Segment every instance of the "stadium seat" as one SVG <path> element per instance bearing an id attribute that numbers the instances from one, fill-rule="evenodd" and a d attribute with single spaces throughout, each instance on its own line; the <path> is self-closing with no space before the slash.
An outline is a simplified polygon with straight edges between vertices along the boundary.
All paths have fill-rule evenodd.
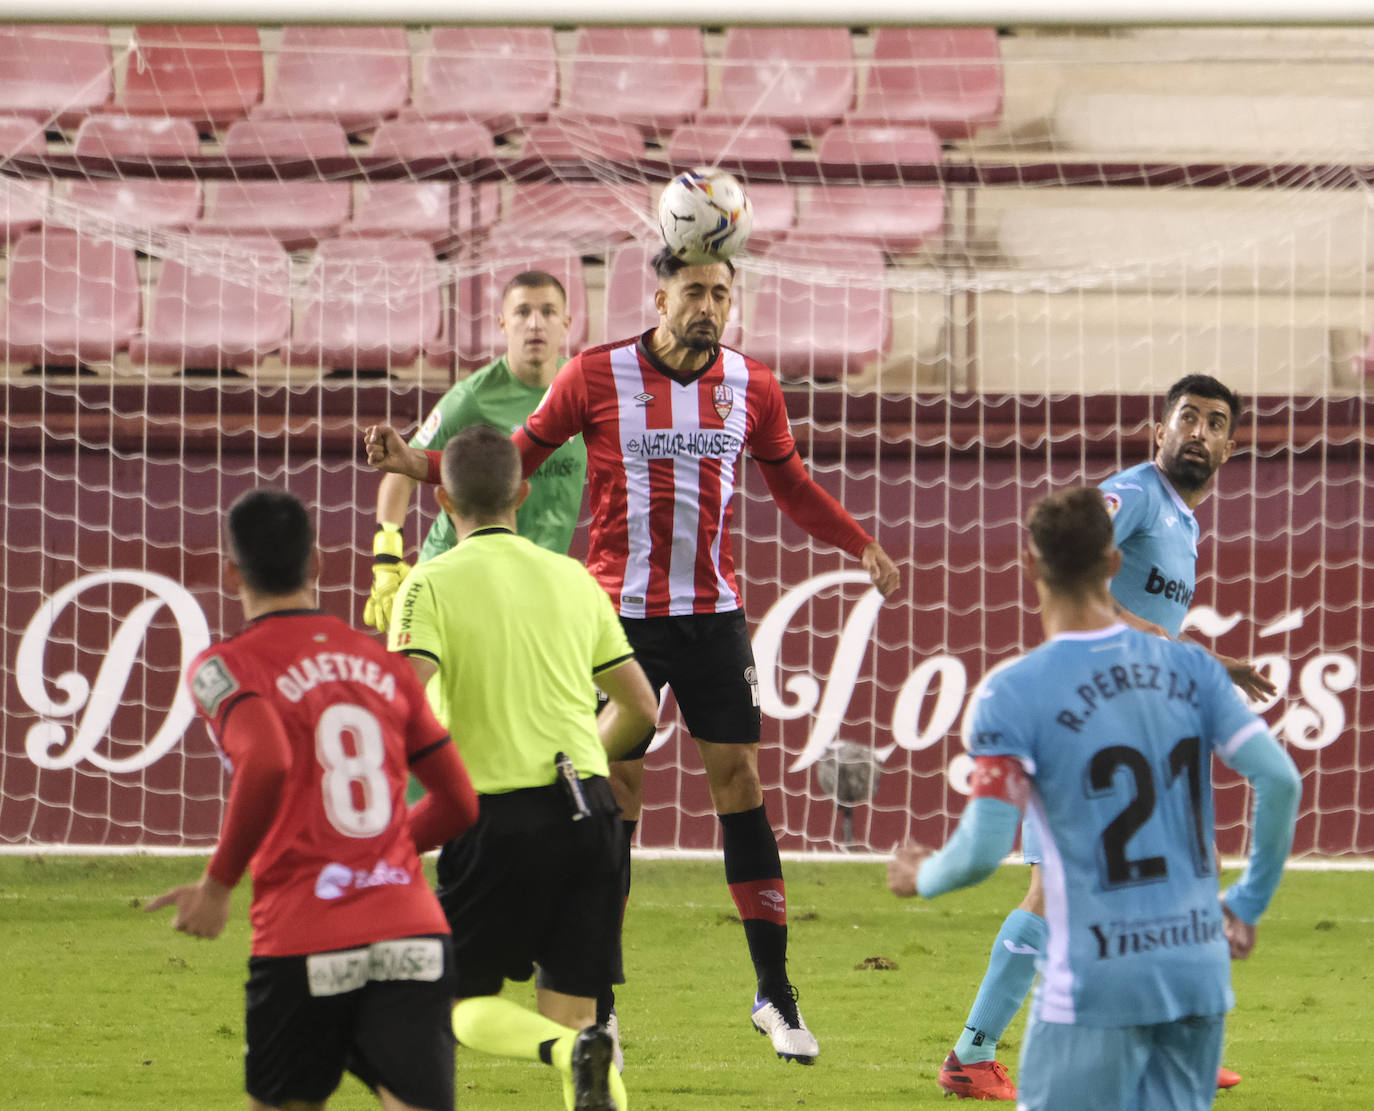
<path id="1" fill-rule="evenodd" d="M 611 257 L 606 275 L 604 343 L 639 335 L 658 324 L 658 317 L 653 300 L 658 281 L 649 266 L 650 260 L 660 244 L 632 243 L 618 248 Z M 743 297 L 737 287 L 733 308 L 722 339 L 723 344 L 738 346 L 741 332 L 740 322 Z"/>
<path id="2" fill-rule="evenodd" d="M 357 186 L 353 216 L 342 233 L 351 236 L 404 236 L 424 239 L 441 248 L 494 224 L 499 213 L 500 187 L 497 183 L 474 184 L 435 179 L 416 181 L 377 181 Z M 491 134 L 482 125 L 469 121 L 410 120 L 387 120 L 376 130 L 368 153 L 374 157 L 387 157 L 402 161 L 443 158 L 459 162 L 473 158 L 494 156 L 495 146 Z"/>
<path id="3" fill-rule="evenodd" d="M 759 274 L 750 281 L 756 293 L 748 317 L 744 350 L 776 368 L 783 377 L 832 379 L 855 373 L 880 359 L 891 346 L 892 325 L 889 294 L 883 285 L 884 256 L 877 245 L 788 241 L 768 250 L 765 259 L 789 269 L 782 274 Z M 803 267 L 821 272 L 815 279 L 789 268 Z"/>
<path id="4" fill-rule="evenodd" d="M 140 325 L 140 290 L 135 251 L 110 242 L 81 236 L 69 229 L 47 228 L 23 235 L 9 252 L 1 356 L 4 362 L 48 366 L 71 366 L 82 363 L 109 362 L 125 348 Z"/>
<path id="5" fill-rule="evenodd" d="M 194 180 L 159 180 L 155 178 L 125 177 L 115 181 L 98 179 L 74 180 L 67 189 L 67 199 L 83 210 L 93 212 L 123 224 L 143 228 L 184 228 L 195 222 L 201 213 L 202 185 Z M 100 115 L 91 115 L 79 125 L 72 152 L 81 157 L 125 160 L 182 159 L 198 155 L 201 141 L 194 125 L 185 119 Z"/>
<path id="6" fill-rule="evenodd" d="M 207 191 L 206 211 L 199 230 L 230 234 L 273 235 L 289 247 L 311 246 L 322 239 L 332 237 L 350 216 L 351 186 L 346 182 L 250 180 L 211 183 Z M 348 139 L 339 125 L 328 121 L 241 120 L 230 126 L 222 143 L 225 156 L 250 167 L 274 160 L 336 158 L 348 155 Z"/>
<path id="7" fill-rule="evenodd" d="M 498 228 L 507 234 L 527 241 L 558 242 L 587 250 L 596 249 L 610 242 L 622 241 L 654 225 L 651 219 L 648 186 L 589 183 L 537 183 L 514 186 Z"/>
<path id="8" fill-rule="evenodd" d="M 398 26 L 354 27 L 289 26 L 284 28 L 272 84 L 262 104 L 252 109 L 252 117 L 321 118 L 337 121 L 349 133 L 374 129 L 381 120 L 396 116 L 410 98 L 411 62 L 406 29 Z"/>
<path id="9" fill-rule="evenodd" d="M 486 270 L 460 280 L 458 290 L 456 348 L 461 366 L 480 366 L 505 350 L 506 340 L 498 325 L 501 292 L 508 281 L 523 270 L 542 270 L 555 276 L 565 287 L 572 321 L 567 338 L 567 353 L 575 353 L 586 343 L 588 332 L 586 280 L 580 255 L 562 245 L 510 239 L 500 242 L 499 259 L 513 261 L 496 261 Z M 454 337 L 445 335 L 426 349 L 435 360 L 446 358 L 453 353 Z"/>
<path id="10" fill-rule="evenodd" d="M 43 220 L 46 202 L 51 190 L 51 182 L 0 174 L 0 238 L 5 243 L 13 242 L 20 235 L 39 226 Z M 43 155 L 48 147 L 42 127 L 31 118 L 16 117 L 0 117 L 0 158 L 6 159 L 16 155 Z"/>
<path id="11" fill-rule="evenodd" d="M 410 114 L 433 119 L 471 119 L 482 123 L 499 134 L 519 125 L 544 119 L 555 105 L 558 91 L 558 66 L 553 31 L 546 27 L 435 27 L 421 56 L 421 77 Z"/>
<path id="12" fill-rule="evenodd" d="M 706 73 L 702 33 L 697 27 L 656 28 L 593 27 L 579 30 L 573 51 L 565 107 L 571 111 L 610 118 L 633 125 L 653 135 L 665 134 L 694 116 L 705 101 Z"/>
<path id="13" fill-rule="evenodd" d="M 709 165 L 725 160 L 788 161 L 793 157 L 791 141 L 783 129 L 774 125 L 758 124 L 683 124 L 668 139 L 667 152 L 670 162 L 681 168 L 699 165 Z M 745 183 L 753 210 L 753 230 L 750 244 L 761 245 L 788 232 L 795 224 L 796 192 L 793 187 L 781 184 L 751 182 L 746 179 Z"/>
<path id="14" fill-rule="evenodd" d="M 34 25 L 0 26 L 0 113 L 26 116 L 46 125 L 73 126 L 87 114 L 108 104 L 114 92 L 113 67 L 108 28 L 96 25 Z"/>
<path id="15" fill-rule="evenodd" d="M 528 125 L 523 129 L 522 157 L 541 158 L 547 161 L 595 159 L 604 160 L 636 160 L 645 157 L 645 145 L 640 131 L 629 124 L 596 119 L 559 112 L 544 122 Z"/>
<path id="16" fill-rule="evenodd" d="M 995 28 L 882 27 L 874 33 L 873 56 L 859 108 L 850 117 L 853 123 L 878 125 L 921 124 L 931 127 L 943 140 L 968 139 L 980 128 L 1000 121 L 1004 96 L 1000 45 Z"/>
<path id="17" fill-rule="evenodd" d="M 136 27 L 122 94 L 117 107 L 129 114 L 182 117 L 192 120 L 202 130 L 216 130 L 244 116 L 262 98 L 263 70 L 260 40 L 256 27 L 241 25 L 145 25 Z"/>
<path id="18" fill-rule="evenodd" d="M 940 187 L 863 184 L 822 184 L 802 191 L 797 235 L 813 235 L 817 238 L 872 241 L 891 251 L 910 251 L 943 232 L 944 194 Z M 817 156 L 819 162 L 841 165 L 902 162 L 939 163 L 942 145 L 930 129 L 919 127 L 870 127 L 837 125 L 826 132 L 818 145 Z"/>
<path id="19" fill-rule="evenodd" d="M 321 244 L 312 262 L 288 350 L 288 363 L 344 370 L 386 370 L 415 364 L 425 346 L 439 336 L 441 319 L 440 272 L 429 244 L 412 239 L 335 239 Z"/>
<path id="20" fill-rule="evenodd" d="M 776 124 L 793 135 L 813 135 L 842 118 L 853 105 L 855 84 L 852 45 L 847 28 L 771 28 L 731 27 L 726 33 L 719 96 L 698 118 L 702 123 L 735 120 Z"/>
<path id="21" fill-rule="evenodd" d="M 130 345 L 130 358 L 137 366 L 164 365 L 189 370 L 221 370 L 255 366 L 287 341 L 291 325 L 290 258 L 277 240 L 263 237 L 204 237 L 192 239 L 192 255 L 206 264 L 198 267 L 180 259 L 165 259 L 151 297 L 144 330 Z"/>

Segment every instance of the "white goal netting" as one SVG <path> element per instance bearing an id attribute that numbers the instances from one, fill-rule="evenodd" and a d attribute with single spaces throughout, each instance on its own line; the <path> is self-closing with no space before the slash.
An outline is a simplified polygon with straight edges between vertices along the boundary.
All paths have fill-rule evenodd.
<path id="1" fill-rule="evenodd" d="M 1191 626 L 1230 655 L 1263 657 L 1282 694 L 1263 711 L 1306 775 L 1298 849 L 1308 854 L 1374 854 L 1374 642 L 1363 617 L 1373 598 L 1368 467 L 1374 123 L 1374 29 L 813 29 L 128 27 L 0 27 L 0 207 L 4 260 L 3 711 L 0 740 L 0 845 L 200 846 L 214 842 L 223 791 L 221 766 L 176 683 L 183 660 L 239 621 L 220 585 L 219 519 L 231 498 L 256 483 L 284 484 L 319 513 L 327 610 L 361 622 L 378 481 L 359 464 L 359 427 L 383 419 L 409 430 L 453 381 L 502 352 L 494 302 L 507 277 L 527 268 L 554 272 L 570 292 L 573 350 L 650 328 L 654 198 L 673 170 L 718 163 L 744 179 L 756 212 L 727 341 L 776 367 L 813 472 L 904 566 L 902 599 L 880 609 L 852 565 L 783 522 L 752 472 L 737 510 L 737 553 L 759 666 L 766 728 L 761 771 L 784 849 L 885 850 L 906 834 L 941 839 L 963 805 L 958 723 L 971 689 L 990 667 L 1040 639 L 1015 559 L 1019 520 L 1052 485 L 1093 482 L 1147 457 L 1160 396 L 1184 372 L 1215 373 L 1247 399 L 1239 449 L 1198 514 L 1204 534 Z M 643 847 L 709 850 L 719 839 L 697 756 L 670 709 L 647 775 Z M 1227 776 L 1218 780 L 1222 851 L 1241 849 L 1247 794 Z M 405 533 L 412 556 L 433 509 L 414 505 Z"/>

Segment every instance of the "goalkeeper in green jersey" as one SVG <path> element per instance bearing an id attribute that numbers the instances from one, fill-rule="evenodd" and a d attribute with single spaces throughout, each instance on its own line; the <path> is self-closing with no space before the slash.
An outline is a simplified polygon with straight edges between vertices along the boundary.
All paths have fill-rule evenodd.
<path id="1" fill-rule="evenodd" d="M 507 352 L 453 386 L 440 399 L 410 442 L 413 447 L 439 450 L 462 429 L 475 424 L 487 424 L 507 434 L 520 427 L 541 401 L 564 359 L 560 353 L 570 327 L 566 293 L 560 282 L 547 272 L 531 270 L 516 275 L 503 289 L 499 325 L 507 340 Z M 580 435 L 559 448 L 530 479 L 531 493 L 518 513 L 518 534 L 549 550 L 566 555 L 579 517 L 586 472 L 586 450 Z M 417 482 L 405 475 L 385 474 L 378 489 L 372 590 L 364 609 L 365 623 L 386 632 L 394 598 L 408 571 L 401 531 Z M 448 515 L 438 512 L 418 555 L 420 563 L 452 548 L 457 540 Z"/>

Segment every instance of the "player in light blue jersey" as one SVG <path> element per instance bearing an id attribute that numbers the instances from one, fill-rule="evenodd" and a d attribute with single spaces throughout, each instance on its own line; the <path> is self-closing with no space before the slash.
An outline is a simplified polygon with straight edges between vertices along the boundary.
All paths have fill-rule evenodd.
<path id="1" fill-rule="evenodd" d="M 970 802 L 950 843 L 938 853 L 908 844 L 888 866 L 888 886 L 898 895 L 931 897 L 982 881 L 1012 847 L 1022 812 L 1041 840 L 1048 935 L 1043 971 L 1022 1049 L 1018 1111 L 1199 1111 L 1212 1106 L 1226 1014 L 1233 1004 L 1228 961 L 1250 955 L 1258 922 L 1277 886 L 1292 839 L 1301 787 L 1298 771 L 1264 724 L 1245 704 L 1224 667 L 1203 650 L 1132 629 L 1119 620 L 1107 583 L 1123 562 L 1100 491 L 1079 489 L 1052 495 L 1031 510 L 1024 564 L 1036 582 L 1047 643 L 984 679 L 965 718 L 966 743 L 975 759 Z M 1213 753 L 1252 782 L 1255 792 L 1251 854 L 1242 878 L 1219 898 L 1212 834 L 1214 820 L 1209 762 Z"/>
<path id="2" fill-rule="evenodd" d="M 1115 542 L 1122 555 L 1122 565 L 1109 584 L 1116 613 L 1125 624 L 1164 637 L 1178 638 L 1194 593 L 1199 530 L 1193 511 L 1205 496 L 1215 473 L 1235 449 L 1234 431 L 1242 409 L 1239 397 L 1217 379 L 1204 375 L 1188 375 L 1173 384 L 1164 400 L 1163 418 L 1154 428 L 1156 457 L 1108 479 L 1101 487 L 1112 522 Z M 1013 1100 L 1017 1092 L 1004 1066 L 996 1060 L 996 1045 L 1030 990 L 1047 933 L 1037 845 L 1033 827 L 1027 826 L 1022 839 L 1023 858 L 1032 865 L 1027 897 L 1007 917 L 994 942 L 987 969 L 962 1032 L 938 1073 L 940 1088 L 966 1098 Z M 1274 694 L 1272 682 L 1246 661 L 1217 656 L 1237 685 L 1255 699 Z M 1240 1075 L 1224 1068 L 1218 1072 L 1218 1086 L 1229 1087 L 1240 1082 Z"/>

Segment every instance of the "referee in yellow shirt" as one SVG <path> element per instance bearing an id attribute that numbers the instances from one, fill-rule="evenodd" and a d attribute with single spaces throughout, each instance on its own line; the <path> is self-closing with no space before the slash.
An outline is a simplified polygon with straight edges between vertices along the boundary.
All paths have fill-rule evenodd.
<path id="1" fill-rule="evenodd" d="M 440 505 L 455 523 L 458 545 L 412 570 L 394 604 L 388 647 L 407 656 L 458 746 L 481 801 L 479 822 L 440 852 L 437 891 L 453 932 L 458 998 L 452 1019 L 459 1042 L 476 1050 L 545 1062 L 561 1072 L 568 1111 L 628 1111 L 607 1030 L 595 1025 L 595 995 L 605 984 L 622 982 L 621 941 L 620 814 L 607 781 L 608 761 L 630 748 L 655 724 L 658 701 L 633 655 L 608 596 L 579 562 L 538 547 L 515 534 L 515 513 L 528 491 L 517 450 L 508 437 L 485 425 L 470 425 L 444 448 Z M 536 963 L 541 967 L 537 1015 L 497 996 L 506 979 L 528 980 Z M 598 718 L 597 686 L 611 702 Z"/>

